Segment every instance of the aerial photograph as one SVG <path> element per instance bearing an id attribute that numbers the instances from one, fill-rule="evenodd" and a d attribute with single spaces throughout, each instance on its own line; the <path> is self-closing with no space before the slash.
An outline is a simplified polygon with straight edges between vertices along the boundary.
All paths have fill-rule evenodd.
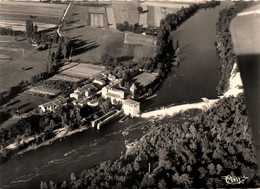
<path id="1" fill-rule="evenodd" d="M 0 0 L 0 189 L 35 189 L 134 188 L 260 188 L 260 1 L 170 0 Z"/>

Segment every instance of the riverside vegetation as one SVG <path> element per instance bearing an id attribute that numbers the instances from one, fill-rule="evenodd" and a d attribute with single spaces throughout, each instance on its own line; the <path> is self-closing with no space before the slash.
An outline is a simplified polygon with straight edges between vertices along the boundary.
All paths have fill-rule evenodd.
<path id="1" fill-rule="evenodd" d="M 221 69 L 221 78 L 218 85 L 216 89 L 219 95 L 223 94 L 229 87 L 229 82 L 230 74 L 232 70 L 233 66 L 236 61 L 236 57 L 234 53 L 233 54 L 233 49 L 231 35 L 229 30 L 229 26 L 232 19 L 233 18 L 240 12 L 244 9 L 257 3 L 252 1 L 247 2 L 241 1 L 237 1 L 233 6 L 224 9 L 219 12 L 219 18 L 216 27 L 217 32 L 216 33 L 216 43 L 217 49 L 219 56 L 219 61 Z"/>

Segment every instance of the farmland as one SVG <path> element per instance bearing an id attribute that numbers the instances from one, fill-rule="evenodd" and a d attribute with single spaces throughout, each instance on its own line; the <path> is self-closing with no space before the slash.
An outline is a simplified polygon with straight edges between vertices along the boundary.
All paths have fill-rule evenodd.
<path id="1" fill-rule="evenodd" d="M 46 87 L 38 86 L 37 87 L 33 87 L 26 91 L 26 93 L 34 93 L 38 94 L 45 95 L 55 96 L 61 92 L 60 90 Z"/>
<path id="2" fill-rule="evenodd" d="M 64 27 L 64 34 L 68 36 L 72 39 L 74 46 L 72 57 L 74 61 L 89 63 L 99 63 L 102 55 L 106 53 L 111 54 L 114 56 L 133 56 L 134 46 L 130 45 L 124 45 L 124 33 L 120 32 L 116 30 L 110 30 L 91 27 L 86 26 L 87 24 L 87 19 L 86 15 L 88 14 L 91 9 L 92 13 L 96 8 L 96 13 L 100 13 L 102 7 L 92 7 L 89 10 L 89 7 L 77 5 L 72 4 L 71 8 L 68 13 L 66 20 L 67 24 Z"/>
<path id="3" fill-rule="evenodd" d="M 188 7 L 188 6 L 193 3 L 187 2 L 182 2 L 184 3 L 176 2 L 169 3 L 165 2 L 159 2 L 161 3 L 155 2 L 145 2 L 141 3 L 141 7 L 142 6 L 144 10 L 148 10 L 148 13 L 146 13 L 142 15 L 143 19 L 139 19 L 139 24 L 143 24 L 144 27 L 149 26 L 155 26 L 159 27 L 161 19 L 165 17 L 168 14 L 174 13 L 181 9 L 183 7 Z"/>
<path id="4" fill-rule="evenodd" d="M 104 66 L 93 65 L 91 64 L 85 64 L 71 63 L 62 67 L 61 72 L 63 74 L 64 74 L 68 75 L 72 77 L 72 76 L 81 77 L 93 77 L 99 74 L 103 71 L 104 71 Z"/>
<path id="5" fill-rule="evenodd" d="M 31 2 L 13 2 L 3 1 L 5 2 L 0 2 L 0 13 L 1 21 L 7 20 L 16 21 L 25 21 L 29 19 L 33 21 L 34 22 L 38 22 L 50 24 L 58 24 L 59 20 L 63 13 L 66 7 L 66 4 L 50 4 Z"/>
<path id="6" fill-rule="evenodd" d="M 130 24 L 134 24 L 138 22 L 139 16 L 138 11 L 137 13 L 137 8 L 139 5 L 140 4 L 136 1 L 122 2 L 116 1 L 112 1 L 112 3 L 111 4 L 114 11 L 114 12 L 116 23 L 122 23 L 125 21 L 126 21 Z"/>

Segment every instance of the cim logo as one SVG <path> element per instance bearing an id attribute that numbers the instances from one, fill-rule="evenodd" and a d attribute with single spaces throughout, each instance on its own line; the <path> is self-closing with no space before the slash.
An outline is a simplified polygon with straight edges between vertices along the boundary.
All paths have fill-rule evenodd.
<path id="1" fill-rule="evenodd" d="M 226 176 L 222 176 L 222 179 L 225 179 L 226 183 L 229 184 L 235 185 L 236 184 L 244 184 L 245 180 L 249 178 L 245 176 L 240 177 L 229 175 Z"/>

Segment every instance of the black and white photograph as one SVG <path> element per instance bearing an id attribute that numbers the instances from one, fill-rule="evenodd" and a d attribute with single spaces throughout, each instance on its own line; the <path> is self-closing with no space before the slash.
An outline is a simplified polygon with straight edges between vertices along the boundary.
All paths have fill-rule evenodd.
<path id="1" fill-rule="evenodd" d="M 93 188 L 97 189 L 178 188 L 260 188 L 260 1 L 206 0 L 0 0 L 0 189 L 82 189 Z"/>

